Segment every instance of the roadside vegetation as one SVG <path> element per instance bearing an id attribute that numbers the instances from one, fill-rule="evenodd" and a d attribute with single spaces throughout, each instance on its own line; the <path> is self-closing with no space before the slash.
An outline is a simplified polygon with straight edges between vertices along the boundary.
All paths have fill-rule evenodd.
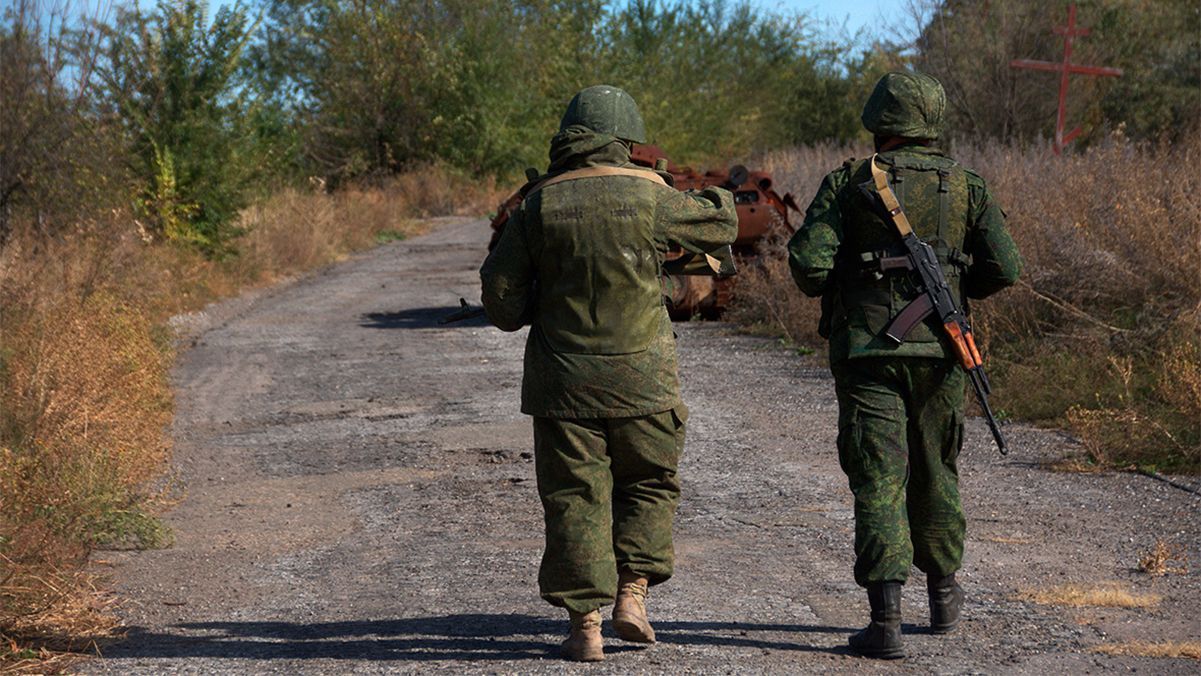
<path id="1" fill-rule="evenodd" d="M 1029 266 L 1024 285 L 981 307 L 977 318 L 996 374 L 998 403 L 1007 417 L 1067 425 L 1084 441 L 1091 465 L 1197 472 L 1201 391 L 1197 250 L 1201 237 L 1197 173 L 1184 170 L 1198 154 L 1198 9 L 1188 1 L 1082 0 L 1081 17 L 1099 37 L 1081 42 L 1080 59 L 1126 68 L 1121 81 L 1074 83 L 1071 118 L 1086 125 L 1079 146 L 1054 158 L 1043 140 L 1053 122 L 1053 78 L 1006 68 L 1009 58 L 1058 58 L 1049 29 L 1063 11 L 1058 3 L 918 2 L 910 23 L 878 34 L 917 36 L 908 44 L 873 39 L 738 1 L 602 0 L 256 0 L 217 8 L 196 0 L 73 4 L 67 0 L 14 0 L 0 12 L 0 664 L 53 670 L 44 650 L 83 650 L 112 629 L 109 603 L 82 566 L 94 548 L 167 546 L 172 536 L 156 517 L 181 491 L 168 476 L 172 316 L 417 232 L 420 216 L 486 212 L 529 166 L 545 166 L 546 143 L 569 96 L 582 86 L 604 81 L 623 86 L 639 101 L 652 137 L 675 160 L 705 166 L 756 157 L 804 202 L 823 174 L 867 147 L 857 119 L 862 102 L 881 73 L 906 66 L 929 70 L 949 84 L 958 156 L 983 171 L 1007 210 Z M 795 293 L 775 240 L 766 265 L 743 275 L 732 319 L 807 349 L 817 349 L 816 306 Z"/>

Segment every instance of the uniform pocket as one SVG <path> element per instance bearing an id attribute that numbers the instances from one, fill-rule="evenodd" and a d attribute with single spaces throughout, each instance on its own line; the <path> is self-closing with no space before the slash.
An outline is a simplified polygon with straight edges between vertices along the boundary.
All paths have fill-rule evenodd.
<path id="1" fill-rule="evenodd" d="M 677 430 L 684 427 L 689 415 L 689 411 L 686 405 L 681 403 L 674 407 L 671 411 L 673 422 Z"/>
<path id="2" fill-rule="evenodd" d="M 962 449 L 964 434 L 965 418 L 962 411 L 954 411 L 952 415 L 951 423 L 948 430 L 948 435 L 943 446 L 943 460 L 946 465 L 954 467 Z"/>
<path id="3" fill-rule="evenodd" d="M 865 324 L 872 336 L 881 336 L 888 324 L 891 318 L 888 306 L 872 305 L 865 305 L 861 307 Z"/>
<path id="4" fill-rule="evenodd" d="M 840 416 L 840 423 L 836 443 L 840 466 L 844 472 L 849 476 L 857 475 L 862 469 L 864 464 L 861 446 L 862 434 L 858 410 L 853 410 L 844 416 Z"/>
<path id="5" fill-rule="evenodd" d="M 689 410 L 685 404 L 681 403 L 671 410 L 671 416 L 675 431 L 675 438 L 677 458 L 684 452 L 686 423 L 689 415 Z"/>

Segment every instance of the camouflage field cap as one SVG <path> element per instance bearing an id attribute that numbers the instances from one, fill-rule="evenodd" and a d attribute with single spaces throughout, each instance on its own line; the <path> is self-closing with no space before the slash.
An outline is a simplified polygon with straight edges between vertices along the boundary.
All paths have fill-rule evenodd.
<path id="1" fill-rule="evenodd" d="M 861 118 L 864 127 L 875 135 L 887 137 L 896 136 L 923 139 L 936 139 L 941 135 L 946 104 L 945 91 L 937 79 L 923 73 L 892 72 L 880 79 L 865 105 Z"/>
<path id="2" fill-rule="evenodd" d="M 607 85 L 598 85 L 583 89 L 573 97 L 560 123 L 560 132 L 572 125 L 583 125 L 597 132 L 608 134 L 633 143 L 646 143 L 646 136 L 644 122 L 632 97 L 622 89 Z"/>

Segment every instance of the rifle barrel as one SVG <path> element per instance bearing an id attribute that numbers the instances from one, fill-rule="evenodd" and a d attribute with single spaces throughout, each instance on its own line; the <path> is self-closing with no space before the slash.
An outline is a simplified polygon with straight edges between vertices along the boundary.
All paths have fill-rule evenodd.
<path id="1" fill-rule="evenodd" d="M 985 415 L 986 421 L 1002 456 L 1008 455 L 1008 448 L 992 411 L 989 405 L 985 387 L 983 383 L 987 381 L 982 368 L 978 367 L 967 371 L 978 401 Z"/>

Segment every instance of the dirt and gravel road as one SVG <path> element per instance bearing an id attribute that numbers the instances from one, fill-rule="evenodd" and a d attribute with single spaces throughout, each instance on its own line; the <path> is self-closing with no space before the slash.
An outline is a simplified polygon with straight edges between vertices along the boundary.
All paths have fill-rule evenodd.
<path id="1" fill-rule="evenodd" d="M 257 673 L 421 671 L 488 672 L 931 672 L 946 673 L 1139 671 L 1197 673 L 1196 660 L 1114 657 L 1093 652 L 1095 646 L 1128 642 L 1201 639 L 1201 496 L 1144 476 L 1052 473 L 1038 468 L 1039 460 L 1061 453 L 1070 440 L 1053 432 L 1010 426 L 1012 456 L 1000 458 L 980 421 L 972 421 L 961 467 L 970 526 L 965 580 L 968 621 L 949 638 L 925 634 L 924 581 L 915 574 L 904 601 L 910 658 L 898 663 L 867 662 L 845 652 L 845 636 L 865 621 L 867 600 L 851 579 L 851 499 L 834 452 L 836 410 L 830 377 L 820 362 L 717 324 L 681 324 L 679 338 L 685 397 L 692 410 L 677 531 L 677 577 L 652 591 L 651 608 L 661 643 L 646 649 L 608 639 L 609 660 L 598 666 L 567 665 L 553 657 L 565 623 L 559 612 L 538 600 L 535 577 L 541 546 L 541 515 L 533 478 L 530 423 L 517 412 L 523 333 L 503 334 L 478 320 L 444 328 L 436 323 L 461 296 L 478 297 L 477 272 L 488 230 L 482 222 L 447 220 L 426 236 L 385 246 L 270 292 L 216 306 L 181 323 L 194 342 L 177 365 L 176 461 L 187 497 L 168 517 L 178 539 L 171 550 L 100 553 L 123 598 L 129 637 L 83 667 L 95 673 Z M 1149 609 L 1071 608 L 1030 603 L 1021 594 L 1071 583 L 1106 583 L 1163 599 Z M 1192 571 L 1153 579 L 1134 568 L 1158 537 L 1185 547 Z"/>

